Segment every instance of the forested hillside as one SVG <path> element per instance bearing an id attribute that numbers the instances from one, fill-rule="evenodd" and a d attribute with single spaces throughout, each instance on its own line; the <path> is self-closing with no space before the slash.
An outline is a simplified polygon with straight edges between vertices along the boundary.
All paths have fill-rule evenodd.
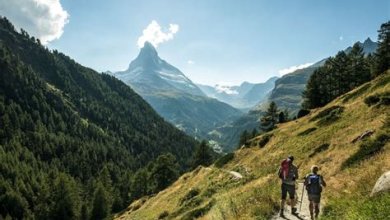
<path id="1" fill-rule="evenodd" d="M 12 24 L 5 18 L 0 18 L 0 25 L 0 216 L 18 219 L 102 219 L 113 211 L 117 212 L 134 199 L 163 189 L 188 167 L 196 142 L 191 138 L 165 121 L 139 96 L 129 87 L 113 77 L 82 66 L 67 56 L 57 51 L 52 52 L 40 44 L 39 40 L 29 36 L 25 31 L 16 32 Z"/>

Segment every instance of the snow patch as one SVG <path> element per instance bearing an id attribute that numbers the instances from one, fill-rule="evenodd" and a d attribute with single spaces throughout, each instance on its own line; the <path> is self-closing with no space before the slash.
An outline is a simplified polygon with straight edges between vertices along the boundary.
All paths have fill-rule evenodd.
<path id="1" fill-rule="evenodd" d="M 225 93 L 229 95 L 238 95 L 239 93 L 239 92 L 233 89 L 232 88 L 231 86 L 223 85 L 218 85 L 218 83 L 215 87 L 215 88 L 218 94 L 219 93 Z"/>

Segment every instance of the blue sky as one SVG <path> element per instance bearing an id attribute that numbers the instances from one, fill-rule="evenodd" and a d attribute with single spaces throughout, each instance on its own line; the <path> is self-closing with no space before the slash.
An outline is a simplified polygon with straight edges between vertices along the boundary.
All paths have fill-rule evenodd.
<path id="1" fill-rule="evenodd" d="M 167 40 L 159 44 L 157 49 L 161 57 L 181 70 L 194 82 L 213 85 L 217 83 L 228 84 L 238 84 L 244 81 L 260 82 L 279 74 L 280 70 L 299 65 L 314 62 L 332 55 L 358 41 L 363 41 L 368 37 L 376 41 L 379 26 L 390 19 L 390 1 L 386 0 L 326 0 L 298 0 L 290 1 L 271 0 L 267 1 L 257 0 L 174 0 L 148 1 L 120 0 L 60 0 L 61 7 L 68 15 L 63 27 L 63 32 L 58 39 L 49 41 L 47 46 L 65 53 L 84 65 L 100 71 L 117 71 L 126 69 L 132 59 L 136 57 L 139 51 L 137 42 L 143 31 L 154 20 L 161 26 L 163 32 L 167 32 L 170 24 L 178 25 L 178 31 Z M 0 15 L 2 12 L 2 2 L 9 0 L 0 0 Z M 20 2 L 32 0 L 15 0 L 15 2 Z"/>

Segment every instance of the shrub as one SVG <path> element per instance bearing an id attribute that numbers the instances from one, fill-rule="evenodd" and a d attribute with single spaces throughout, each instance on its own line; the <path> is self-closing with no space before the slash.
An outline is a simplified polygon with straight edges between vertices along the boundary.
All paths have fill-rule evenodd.
<path id="1" fill-rule="evenodd" d="M 377 96 L 379 95 L 372 95 L 367 97 L 364 99 L 365 105 L 366 103 L 369 107 L 370 106 L 377 104 L 380 100 L 380 97 Z"/>
<path id="2" fill-rule="evenodd" d="M 389 134 L 385 132 L 379 134 L 373 139 L 369 139 L 364 142 L 360 145 L 359 150 L 345 161 L 341 167 L 346 168 L 351 166 L 361 161 L 369 158 L 381 151 L 385 145 L 390 139 L 390 134 Z"/>
<path id="3" fill-rule="evenodd" d="M 263 134 L 258 142 L 258 146 L 261 148 L 263 148 L 270 140 L 273 135 L 274 134 L 264 134 L 264 136 Z"/>
<path id="4" fill-rule="evenodd" d="M 385 93 L 376 94 L 369 96 L 364 99 L 365 104 L 369 105 L 367 106 L 377 105 L 375 104 L 382 105 L 390 105 L 390 92 L 383 92 Z"/>
<path id="5" fill-rule="evenodd" d="M 234 153 L 229 153 L 221 157 L 214 163 L 215 167 L 220 168 L 226 164 L 234 158 Z"/>
<path id="6" fill-rule="evenodd" d="M 213 199 L 205 205 L 201 207 L 197 208 L 194 209 L 186 213 L 182 218 L 184 220 L 191 220 L 196 219 L 206 214 L 212 207 L 215 203 L 215 200 Z"/>
<path id="7" fill-rule="evenodd" d="M 198 188 L 194 188 L 190 189 L 186 195 L 182 198 L 180 200 L 180 205 L 181 205 L 190 200 L 196 196 L 199 195 L 200 192 Z"/>
<path id="8" fill-rule="evenodd" d="M 298 136 L 304 136 L 311 133 L 316 130 L 318 129 L 315 127 L 311 127 L 313 128 L 309 128 L 299 133 L 298 132 Z"/>
<path id="9" fill-rule="evenodd" d="M 317 124 L 320 125 L 326 125 L 335 121 L 340 118 L 341 113 L 344 111 L 344 107 L 340 106 L 332 106 L 326 109 L 325 109 L 317 114 L 317 115 L 310 119 L 310 121 L 314 121 L 318 120 Z"/>
<path id="10" fill-rule="evenodd" d="M 326 143 L 324 144 L 323 144 L 316 148 L 314 150 L 309 156 L 309 158 L 315 156 L 315 155 L 328 149 L 330 145 L 331 144 Z"/>
<path id="11" fill-rule="evenodd" d="M 158 219 L 164 219 L 169 216 L 169 212 L 167 211 L 163 211 L 158 217 Z"/>
<path id="12" fill-rule="evenodd" d="M 305 117 L 303 116 L 305 116 L 309 114 L 310 112 L 310 110 L 305 109 L 301 109 L 298 111 L 297 118 Z"/>
<path id="13" fill-rule="evenodd" d="M 311 122 L 314 121 L 324 118 L 328 116 L 333 112 L 337 112 L 345 110 L 344 109 L 344 107 L 335 105 L 336 106 L 332 106 L 323 110 L 317 114 L 317 115 L 310 119 Z"/>

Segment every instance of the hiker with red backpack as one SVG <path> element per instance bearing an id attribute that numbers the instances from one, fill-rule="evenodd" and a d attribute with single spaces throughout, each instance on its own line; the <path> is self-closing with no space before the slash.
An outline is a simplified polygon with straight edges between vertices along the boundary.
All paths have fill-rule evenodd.
<path id="1" fill-rule="evenodd" d="M 319 207 L 321 196 L 322 191 L 322 187 L 326 187 L 326 183 L 321 175 L 318 174 L 318 170 L 319 170 L 318 166 L 314 165 L 313 165 L 311 169 L 311 173 L 306 176 L 304 184 L 306 189 L 308 193 L 308 198 L 310 203 L 309 206 L 311 220 L 317 219 L 317 218 L 319 214 Z"/>
<path id="2" fill-rule="evenodd" d="M 281 189 L 281 203 L 280 216 L 284 218 L 284 207 L 286 202 L 287 194 L 289 194 L 291 209 L 291 213 L 295 215 L 297 210 L 297 208 L 295 208 L 295 198 L 296 190 L 295 185 L 298 178 L 298 168 L 293 164 L 294 158 L 293 156 L 289 156 L 287 159 L 283 160 L 280 167 L 278 171 L 279 178 L 282 180 Z"/>

